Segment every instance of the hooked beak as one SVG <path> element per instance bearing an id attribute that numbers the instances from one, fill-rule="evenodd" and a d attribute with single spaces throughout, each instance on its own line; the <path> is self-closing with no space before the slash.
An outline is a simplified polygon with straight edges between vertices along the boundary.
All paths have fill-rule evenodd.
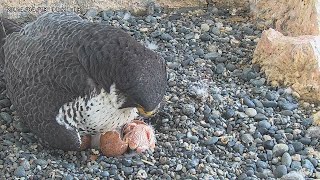
<path id="1" fill-rule="evenodd" d="M 140 107 L 137 107 L 138 113 L 140 116 L 144 117 L 148 118 L 146 117 L 150 117 L 156 112 L 154 111 L 145 111 L 144 108 Z"/>

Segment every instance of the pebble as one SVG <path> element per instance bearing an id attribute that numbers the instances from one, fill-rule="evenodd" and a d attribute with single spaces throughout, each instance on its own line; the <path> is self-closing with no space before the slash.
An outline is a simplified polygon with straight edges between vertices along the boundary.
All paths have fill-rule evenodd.
<path id="1" fill-rule="evenodd" d="M 287 152 L 285 152 L 282 156 L 281 160 L 281 164 L 286 166 L 289 167 L 290 167 L 291 163 L 292 163 L 292 159 L 289 153 Z"/>
<path id="2" fill-rule="evenodd" d="M 136 176 L 136 178 L 143 179 L 147 179 L 148 178 L 148 174 L 147 173 L 144 169 L 140 169 L 137 173 Z"/>
<path id="3" fill-rule="evenodd" d="M 17 177 L 26 177 L 26 172 L 23 166 L 18 166 L 14 172 L 14 175 Z"/>
<path id="4" fill-rule="evenodd" d="M 186 115 L 193 115 L 195 112 L 195 107 L 193 105 L 189 104 L 185 104 L 183 107 L 182 112 Z"/>
<path id="5" fill-rule="evenodd" d="M 246 115 L 248 115 L 250 117 L 255 117 L 257 115 L 257 111 L 253 108 L 247 108 L 245 111 Z"/>
<path id="6" fill-rule="evenodd" d="M 124 173 L 124 174 L 129 175 L 133 173 L 134 169 L 131 167 L 123 167 L 122 169 Z"/>
<path id="7" fill-rule="evenodd" d="M 306 168 L 309 172 L 313 172 L 315 168 L 314 165 L 309 161 L 311 160 L 306 159 L 302 161 L 302 167 Z"/>
<path id="8" fill-rule="evenodd" d="M 109 177 L 110 175 L 108 171 L 103 171 L 103 173 L 102 171 L 100 175 L 103 177 Z"/>
<path id="9" fill-rule="evenodd" d="M 1 112 L 0 114 L 0 118 L 8 124 L 12 122 L 13 121 L 12 116 L 5 112 Z"/>
<path id="10" fill-rule="evenodd" d="M 284 165 L 279 165 L 279 167 L 278 165 L 274 171 L 274 175 L 276 178 L 280 178 L 287 174 L 287 167 Z"/>
<path id="11" fill-rule="evenodd" d="M 215 52 L 210 52 L 212 53 L 208 53 L 204 55 L 204 58 L 207 59 L 213 60 L 217 59 L 220 55 L 219 53 Z"/>
<path id="12" fill-rule="evenodd" d="M 258 127 L 265 128 L 266 129 L 270 129 L 271 127 L 271 125 L 269 121 L 267 120 L 262 120 L 258 122 Z"/>
<path id="13" fill-rule="evenodd" d="M 287 174 L 281 177 L 281 180 L 305 180 L 304 176 L 300 173 L 296 171 L 292 171 Z"/>
<path id="14" fill-rule="evenodd" d="M 272 151 L 274 156 L 277 157 L 281 156 L 286 152 L 289 150 L 288 145 L 280 143 L 281 144 L 277 144 L 273 147 Z"/>
<path id="15" fill-rule="evenodd" d="M 250 108 L 255 108 L 255 103 L 248 98 L 246 97 L 244 97 L 243 100 L 244 104 L 248 106 Z"/>
<path id="16" fill-rule="evenodd" d="M 162 33 L 164 34 L 161 34 L 160 38 L 163 40 L 168 41 L 172 40 L 174 38 L 172 36 L 166 33 Z"/>
<path id="17" fill-rule="evenodd" d="M 175 171 L 181 171 L 183 167 L 181 164 L 178 164 L 176 167 Z"/>
<path id="18" fill-rule="evenodd" d="M 265 78 L 261 78 L 257 80 L 255 79 L 250 80 L 251 84 L 257 87 L 260 87 L 265 84 L 266 80 Z"/>
<path id="19" fill-rule="evenodd" d="M 223 63 L 219 63 L 216 67 L 216 72 L 217 74 L 221 74 L 225 71 L 225 67 Z"/>
<path id="20" fill-rule="evenodd" d="M 219 140 L 219 138 L 217 137 L 212 137 L 207 140 L 205 142 L 206 145 L 212 145 L 218 142 Z"/>
<path id="21" fill-rule="evenodd" d="M 254 139 L 251 134 L 243 134 L 241 137 L 242 142 L 245 144 L 252 144 L 254 140 Z"/>
<path id="22" fill-rule="evenodd" d="M 201 31 L 204 32 L 208 32 L 210 30 L 210 26 L 207 24 L 201 24 Z"/>
<path id="23" fill-rule="evenodd" d="M 278 103 L 275 101 L 262 101 L 263 106 L 268 108 L 269 107 L 273 108 L 277 107 Z"/>

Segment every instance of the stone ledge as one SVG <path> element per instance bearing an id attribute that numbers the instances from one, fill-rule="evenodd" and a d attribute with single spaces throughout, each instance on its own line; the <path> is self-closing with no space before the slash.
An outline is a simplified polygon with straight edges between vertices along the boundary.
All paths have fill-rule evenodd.
<path id="1" fill-rule="evenodd" d="M 320 12 L 320 7 L 319 0 L 310 0 L 306 1 L 296 0 L 258 0 L 260 1 L 253 0 L 249 0 L 251 1 L 250 5 L 251 13 L 258 25 L 263 26 L 260 28 L 271 27 L 284 34 L 289 36 L 312 35 L 320 35 L 320 18 L 319 20 Z"/>
<path id="2" fill-rule="evenodd" d="M 253 63 L 259 64 L 266 75 L 269 82 L 276 86 L 280 84 L 290 86 L 300 95 L 301 99 L 311 102 L 320 102 L 320 51 L 319 53 L 320 45 L 320 36 L 312 36 L 308 35 L 296 37 L 285 36 L 281 33 L 272 29 L 270 29 L 263 32 L 262 36 L 256 47 L 253 57 Z"/>

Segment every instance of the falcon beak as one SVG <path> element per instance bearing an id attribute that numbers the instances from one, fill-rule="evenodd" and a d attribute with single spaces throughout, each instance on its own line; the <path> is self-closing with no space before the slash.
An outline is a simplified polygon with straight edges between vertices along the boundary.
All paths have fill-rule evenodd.
<path id="1" fill-rule="evenodd" d="M 154 111 L 145 111 L 144 108 L 141 107 L 137 107 L 137 108 L 139 115 L 141 115 L 143 117 L 151 117 L 154 113 Z"/>

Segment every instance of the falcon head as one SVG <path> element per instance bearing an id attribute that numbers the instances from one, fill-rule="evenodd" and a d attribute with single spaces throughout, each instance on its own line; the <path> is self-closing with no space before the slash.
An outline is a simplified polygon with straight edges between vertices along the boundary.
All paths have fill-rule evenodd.
<path id="1" fill-rule="evenodd" d="M 108 91 L 112 85 L 115 85 L 117 100 L 116 106 L 121 109 L 128 108 L 136 108 L 142 116 L 151 116 L 159 106 L 165 93 L 167 85 L 167 76 L 165 62 L 163 58 L 157 53 L 147 48 L 132 37 L 127 33 L 120 29 L 108 26 L 106 26 L 99 32 L 105 32 L 105 37 L 103 37 L 102 33 L 94 33 L 100 40 L 93 41 L 85 44 L 84 51 L 87 55 L 82 58 L 84 66 L 96 82 L 104 89 Z M 90 53 L 95 50 L 94 54 Z"/>
<path id="2" fill-rule="evenodd" d="M 138 47 L 132 47 L 137 48 L 134 52 L 130 51 L 124 53 L 124 61 L 119 68 L 117 74 L 115 83 L 116 87 L 119 92 L 124 98 L 124 102 L 120 108 L 127 108 L 132 107 L 137 108 L 139 115 L 145 117 L 149 117 L 153 115 L 160 105 L 166 90 L 167 82 L 167 77 L 164 58 L 162 58 L 156 53 L 144 47 L 137 44 Z"/>
<path id="3" fill-rule="evenodd" d="M 118 100 L 120 108 L 136 108 L 141 116 L 148 117 L 154 114 L 154 113 L 159 106 L 165 93 L 167 85 L 167 76 L 165 62 L 163 58 L 157 53 L 147 48 L 138 42 L 132 37 L 126 33 L 120 30 L 114 35 L 114 39 L 110 39 L 109 42 L 110 46 L 104 49 L 104 56 L 109 59 L 108 63 L 103 65 L 107 68 L 105 79 L 104 78 L 102 84 L 106 85 L 105 90 L 112 84 L 114 84 L 117 92 Z"/>

